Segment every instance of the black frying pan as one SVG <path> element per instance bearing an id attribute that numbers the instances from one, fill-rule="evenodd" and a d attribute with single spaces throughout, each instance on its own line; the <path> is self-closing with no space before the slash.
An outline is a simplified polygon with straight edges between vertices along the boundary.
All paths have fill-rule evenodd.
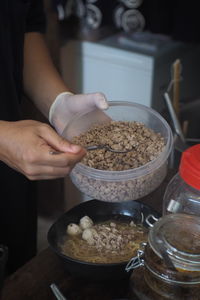
<path id="1" fill-rule="evenodd" d="M 126 264 L 129 262 L 107 264 L 91 263 L 78 260 L 69 257 L 62 254 L 59 246 L 66 235 L 66 229 L 69 223 L 79 223 L 80 218 L 86 215 L 92 219 L 94 223 L 104 221 L 111 219 L 125 221 L 129 221 L 133 220 L 138 223 L 142 223 L 146 228 L 148 225 L 148 220 L 146 223 L 146 218 L 151 215 L 152 215 L 159 219 L 160 215 L 150 207 L 137 201 L 131 201 L 119 203 L 104 202 L 97 200 L 89 200 L 91 201 L 84 202 L 74 207 L 62 215 L 49 229 L 47 237 L 50 248 L 58 255 L 67 271 L 75 276 L 92 280 L 96 280 L 121 279 L 130 275 L 130 271 L 128 274 L 125 270 Z"/>

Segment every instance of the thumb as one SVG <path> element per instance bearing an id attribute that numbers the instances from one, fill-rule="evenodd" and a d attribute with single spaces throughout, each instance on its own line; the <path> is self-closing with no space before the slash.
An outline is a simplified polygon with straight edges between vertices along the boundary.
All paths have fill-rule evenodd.
<path id="1" fill-rule="evenodd" d="M 104 110 L 108 108 L 108 102 L 104 94 L 102 93 L 92 93 L 94 94 L 89 94 L 85 95 L 88 97 L 88 102 L 94 105 L 94 103 L 96 107 L 102 110 Z"/>
<path id="2" fill-rule="evenodd" d="M 62 137 L 57 134 L 51 127 L 47 134 L 47 131 L 43 137 L 47 144 L 57 151 L 62 152 L 68 152 L 76 154 L 84 150 L 81 146 L 73 144 L 68 141 Z"/>
<path id="3" fill-rule="evenodd" d="M 73 104 L 75 104 L 76 109 L 76 113 L 79 108 L 79 112 L 81 109 L 86 111 L 89 110 L 90 110 L 96 107 L 100 109 L 100 110 L 104 110 L 108 108 L 108 102 L 104 94 L 102 93 L 90 93 L 88 94 L 79 94 L 71 96 L 68 97 L 72 99 L 73 99 Z"/>

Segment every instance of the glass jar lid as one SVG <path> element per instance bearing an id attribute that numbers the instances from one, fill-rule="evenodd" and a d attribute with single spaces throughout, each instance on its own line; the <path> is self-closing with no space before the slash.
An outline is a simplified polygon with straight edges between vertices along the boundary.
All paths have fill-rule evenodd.
<path id="1" fill-rule="evenodd" d="M 171 259 L 175 267 L 183 270 L 194 271 L 200 271 L 200 218 L 194 215 L 180 214 L 169 214 L 159 219 L 150 230 L 148 237 L 148 241 L 150 246 L 157 255 L 161 258 L 163 257 L 162 252 L 166 251 L 168 255 Z"/>

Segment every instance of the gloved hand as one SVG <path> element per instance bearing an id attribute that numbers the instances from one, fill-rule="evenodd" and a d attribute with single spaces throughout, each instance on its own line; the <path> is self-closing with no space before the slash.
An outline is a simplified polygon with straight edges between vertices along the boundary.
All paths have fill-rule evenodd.
<path id="1" fill-rule="evenodd" d="M 49 120 L 50 124 L 54 127 L 59 134 L 61 134 L 67 125 L 74 116 L 79 113 L 83 113 L 88 112 L 96 108 L 103 110 L 108 108 L 108 103 L 105 97 L 102 93 L 80 94 L 73 94 L 69 92 L 65 92 L 58 95 L 55 100 L 52 104 L 49 111 Z"/>

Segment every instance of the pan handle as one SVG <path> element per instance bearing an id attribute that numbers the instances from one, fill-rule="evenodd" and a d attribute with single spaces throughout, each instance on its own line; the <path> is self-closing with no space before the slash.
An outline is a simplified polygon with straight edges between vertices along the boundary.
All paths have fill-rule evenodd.
<path id="1" fill-rule="evenodd" d="M 55 283 L 52 283 L 50 286 L 51 289 L 57 300 L 67 300 L 61 292 Z"/>
<path id="2" fill-rule="evenodd" d="M 155 222 L 158 221 L 159 218 L 155 217 L 153 214 L 149 214 L 146 218 L 145 221 L 149 227 L 153 227 Z"/>

